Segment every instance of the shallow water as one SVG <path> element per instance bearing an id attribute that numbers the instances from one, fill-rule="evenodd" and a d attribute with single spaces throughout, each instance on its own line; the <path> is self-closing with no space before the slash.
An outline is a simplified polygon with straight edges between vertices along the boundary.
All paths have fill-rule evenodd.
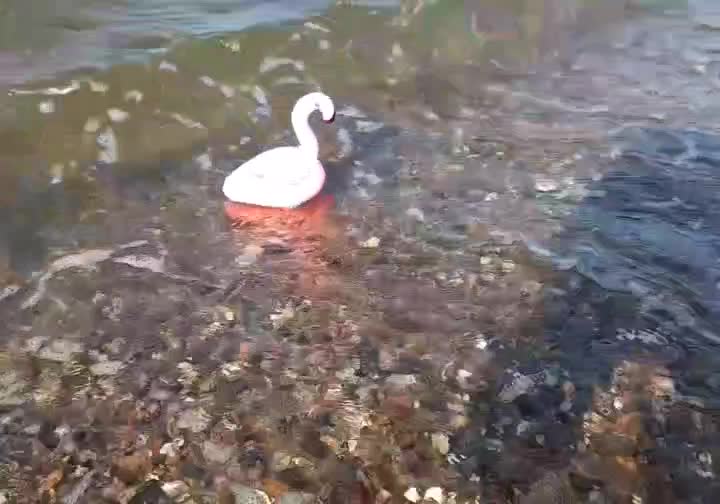
<path id="1" fill-rule="evenodd" d="M 715 502 L 720 494 L 718 428 L 720 285 L 719 177 L 720 35 L 711 3 L 662 1 L 371 2 L 331 5 L 321 2 L 173 2 L 10 2 L 0 10 L 0 84 L 6 91 L 0 101 L 0 312 L 5 324 L 0 361 L 0 495 L 10 502 L 254 502 L 268 497 L 279 502 L 534 502 Z M 311 218 L 233 227 L 218 187 L 233 167 L 266 147 L 292 141 L 288 113 L 298 95 L 321 88 L 335 99 L 339 114 L 333 127 L 313 119 L 328 177 L 323 203 Z"/>

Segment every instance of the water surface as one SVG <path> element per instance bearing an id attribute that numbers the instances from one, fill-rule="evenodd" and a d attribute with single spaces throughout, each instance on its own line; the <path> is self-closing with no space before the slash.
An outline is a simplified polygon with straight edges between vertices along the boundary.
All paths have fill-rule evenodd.
<path id="1" fill-rule="evenodd" d="M 719 287 L 718 107 L 720 37 L 710 3 L 673 1 L 351 2 L 174 2 L 9 2 L 0 11 L 0 204 L 0 311 L 5 327 L 0 356 L 0 484 L 9 502 L 169 502 L 241 502 L 269 498 L 286 502 L 548 502 L 715 502 L 718 496 Z M 339 112 L 334 126 L 313 119 L 335 207 L 315 220 L 234 227 L 225 214 L 220 184 L 234 167 L 263 149 L 294 141 L 287 119 L 296 98 L 318 88 L 333 96 Z"/>

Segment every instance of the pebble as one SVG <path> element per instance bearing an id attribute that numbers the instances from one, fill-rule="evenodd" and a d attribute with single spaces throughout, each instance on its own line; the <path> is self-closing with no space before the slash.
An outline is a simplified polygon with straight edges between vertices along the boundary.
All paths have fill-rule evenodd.
<path id="1" fill-rule="evenodd" d="M 453 415 L 450 421 L 450 426 L 452 429 L 459 430 L 464 428 L 469 425 L 470 419 L 466 416 L 461 414 Z"/>
<path id="2" fill-rule="evenodd" d="M 87 133 L 95 133 L 99 130 L 101 126 L 101 122 L 98 118 L 94 117 L 89 117 L 86 121 L 84 126 L 83 131 Z"/>
<path id="3" fill-rule="evenodd" d="M 506 273 L 509 273 L 515 270 L 516 266 L 514 262 L 510 260 L 503 260 L 502 263 L 502 271 Z"/>
<path id="4" fill-rule="evenodd" d="M 421 498 L 421 497 L 418 491 L 415 487 L 411 487 L 404 493 L 404 497 L 409 501 L 414 503 L 418 502 Z"/>
<path id="5" fill-rule="evenodd" d="M 305 70 L 305 65 L 303 61 L 282 57 L 275 57 L 269 56 L 264 58 L 259 67 L 259 71 L 261 74 L 266 73 L 272 71 L 281 66 L 292 65 L 297 71 L 302 72 Z"/>
<path id="6" fill-rule="evenodd" d="M 375 503 L 379 504 L 383 504 L 389 502 L 392 498 L 392 494 L 387 490 L 383 488 L 381 488 L 378 492 Z"/>
<path id="7" fill-rule="evenodd" d="M 204 76 L 199 77 L 200 82 L 209 87 L 215 87 L 217 86 L 217 82 L 213 79 L 206 75 L 202 75 Z"/>
<path id="8" fill-rule="evenodd" d="M 193 383 L 197 380 L 199 376 L 198 372 L 192 364 L 188 362 L 181 362 L 176 365 L 180 372 L 180 376 L 178 378 L 178 382 L 187 388 L 191 387 Z"/>
<path id="9" fill-rule="evenodd" d="M 106 93 L 109 89 L 109 85 L 105 83 L 97 81 L 91 80 L 89 80 L 88 83 L 91 91 L 93 92 L 102 93 Z"/>
<path id="10" fill-rule="evenodd" d="M 243 249 L 242 254 L 235 258 L 235 263 L 239 266 L 248 266 L 254 264 L 258 258 L 262 256 L 264 252 L 264 248 L 256 244 L 247 244 Z"/>
<path id="11" fill-rule="evenodd" d="M 0 288 L 0 301 L 13 295 L 20 291 L 20 286 L 18 285 L 11 284 L 3 287 L 4 288 Z"/>
<path id="12" fill-rule="evenodd" d="M 317 497 L 314 495 L 309 493 L 297 492 L 291 491 L 284 494 L 277 499 L 278 504 L 311 504 L 316 501 Z"/>
<path id="13" fill-rule="evenodd" d="M 182 497 L 189 492 L 190 488 L 184 481 L 180 480 L 175 481 L 167 482 L 162 485 L 162 490 L 171 498 L 178 500 Z"/>
<path id="14" fill-rule="evenodd" d="M 98 135 L 96 140 L 100 150 L 98 154 L 98 161 L 106 163 L 112 163 L 117 162 L 119 155 L 118 143 L 117 138 L 112 128 L 108 127 L 103 132 Z"/>
<path id="15" fill-rule="evenodd" d="M 235 362 L 230 362 L 222 364 L 220 371 L 221 375 L 229 382 L 233 382 L 241 378 L 244 373 L 244 369 L 241 363 Z"/>
<path id="16" fill-rule="evenodd" d="M 466 381 L 472 376 L 471 372 L 464 369 L 461 369 L 457 371 L 456 377 L 457 381 L 461 388 L 466 389 L 470 387 L 470 384 Z"/>
<path id="17" fill-rule="evenodd" d="M 0 374 L 0 406 L 4 407 L 19 406 L 27 402 L 27 398 L 24 392 L 27 387 L 27 383 L 20 374 L 12 370 L 8 370 Z"/>
<path id="18" fill-rule="evenodd" d="M 447 455 L 449 451 L 449 439 L 447 435 L 443 433 L 433 433 L 431 437 L 433 447 L 440 453 L 443 455 Z"/>
<path id="19" fill-rule="evenodd" d="M 159 258 L 147 255 L 130 255 L 122 257 L 118 257 L 112 260 L 114 263 L 125 264 L 132 267 L 157 273 L 162 273 L 165 269 L 163 256 Z"/>
<path id="20" fill-rule="evenodd" d="M 130 90 L 125 93 L 124 96 L 125 101 L 129 101 L 127 102 L 134 101 L 135 103 L 139 103 L 142 101 L 143 97 L 144 96 L 142 92 L 138 90 Z"/>
<path id="21" fill-rule="evenodd" d="M 364 241 L 359 244 L 364 248 L 378 248 L 380 244 L 380 238 L 374 236 Z"/>
<path id="22" fill-rule="evenodd" d="M 238 484 L 230 485 L 230 489 L 235 498 L 235 504 L 271 504 L 271 500 L 265 492 L 253 488 Z"/>
<path id="23" fill-rule="evenodd" d="M 269 106 L 269 103 L 267 95 L 261 86 L 255 85 L 251 91 L 254 98 L 257 102 L 261 105 Z"/>
<path id="24" fill-rule="evenodd" d="M 325 39 L 321 39 L 318 43 L 318 47 L 322 50 L 329 50 L 331 46 L 329 41 Z"/>
<path id="25" fill-rule="evenodd" d="M 66 362 L 70 360 L 74 354 L 81 353 L 83 350 L 83 344 L 72 341 L 63 339 L 58 339 L 53 341 L 48 345 L 44 347 L 36 354 L 41 359 L 49 360 L 57 362 Z"/>
<path id="26" fill-rule="evenodd" d="M 38 352 L 47 341 L 47 337 L 41 336 L 35 336 L 28 338 L 25 342 L 23 346 L 23 352 L 34 353 Z"/>
<path id="27" fill-rule="evenodd" d="M 192 432 L 197 433 L 204 431 L 208 426 L 211 420 L 211 418 L 203 408 L 199 408 L 195 409 L 191 409 L 182 411 L 178 418 L 177 427 L 181 429 L 188 429 Z"/>
<path id="28" fill-rule="evenodd" d="M 204 153 L 197 156 L 194 160 L 195 162 L 201 170 L 206 171 L 212 168 L 212 161 L 209 153 Z"/>
<path id="29" fill-rule="evenodd" d="M 432 487 L 427 489 L 424 496 L 424 500 L 428 501 L 430 500 L 434 501 L 438 504 L 444 504 L 444 492 L 442 488 L 438 487 Z"/>
<path id="30" fill-rule="evenodd" d="M 64 165 L 61 163 L 55 163 L 51 165 L 50 170 L 51 179 L 50 184 L 57 184 L 63 181 Z"/>
<path id="31" fill-rule="evenodd" d="M 222 94 L 227 98 L 231 98 L 236 95 L 235 94 L 235 90 L 232 86 L 224 84 L 221 84 L 219 88 Z"/>
<path id="32" fill-rule="evenodd" d="M 146 473 L 150 470 L 151 466 L 149 457 L 145 454 L 139 453 L 119 457 L 113 461 L 113 474 L 122 481 L 127 484 L 131 484 L 143 478 Z"/>
<path id="33" fill-rule="evenodd" d="M 41 113 L 45 114 L 49 114 L 54 112 L 55 110 L 55 105 L 53 101 L 51 100 L 45 100 L 47 101 L 43 101 L 38 104 L 38 109 Z"/>
<path id="34" fill-rule="evenodd" d="M 434 112 L 431 110 L 424 110 L 423 113 L 423 117 L 431 121 L 437 121 L 440 119 L 438 115 Z"/>
<path id="35" fill-rule="evenodd" d="M 374 173 L 366 173 L 364 177 L 367 182 L 371 185 L 376 185 L 383 181 L 383 180 Z"/>
<path id="36" fill-rule="evenodd" d="M 543 192 L 550 192 L 558 190 L 558 183 L 550 179 L 540 179 L 536 181 L 535 186 L 536 190 Z"/>
<path id="37" fill-rule="evenodd" d="M 275 472 L 281 472 L 289 468 L 292 464 L 292 456 L 282 451 L 277 451 L 273 453 L 271 464 L 271 469 Z"/>
<path id="38" fill-rule="evenodd" d="M 392 374 L 385 380 L 386 384 L 396 387 L 406 387 L 417 383 L 417 379 L 415 375 L 409 374 Z"/>
<path id="39" fill-rule="evenodd" d="M 170 504 L 173 502 L 167 494 L 163 490 L 159 481 L 155 480 L 151 480 L 144 484 L 133 497 L 133 498 L 128 501 L 128 504 Z"/>
<path id="40" fill-rule="evenodd" d="M 122 109 L 116 108 L 109 108 L 106 112 L 111 121 L 118 123 L 124 122 L 129 118 L 130 114 Z"/>
<path id="41" fill-rule="evenodd" d="M 93 364 L 89 367 L 91 373 L 97 376 L 111 376 L 115 375 L 124 367 L 124 363 L 120 361 L 104 361 Z"/>
<path id="42" fill-rule="evenodd" d="M 178 70 L 177 66 L 174 64 L 164 60 L 159 64 L 158 68 L 160 71 L 164 71 L 177 72 Z"/>
<path id="43" fill-rule="evenodd" d="M 528 376 L 520 374 L 521 375 L 515 377 L 511 383 L 503 388 L 499 394 L 499 399 L 504 402 L 511 402 L 521 395 L 525 394 L 534 386 L 534 382 L 532 378 Z"/>
<path id="44" fill-rule="evenodd" d="M 187 128 L 192 129 L 208 129 L 203 124 L 181 114 L 177 113 L 173 113 L 169 116 Z"/>
<path id="45" fill-rule="evenodd" d="M 215 464 L 226 464 L 235 453 L 235 446 L 231 445 L 224 445 L 207 440 L 203 444 L 203 456 L 207 462 Z"/>
<path id="46" fill-rule="evenodd" d="M 326 33 L 330 33 L 330 30 L 324 26 L 309 21 L 305 23 L 304 22 L 304 26 L 310 29 L 321 31 Z"/>
<path id="47" fill-rule="evenodd" d="M 221 42 L 222 46 L 228 49 L 232 52 L 238 52 L 241 50 L 241 46 L 238 40 L 232 40 L 230 41 L 223 41 Z"/>
<path id="48" fill-rule="evenodd" d="M 178 456 L 180 448 L 184 445 L 184 439 L 180 438 L 179 439 L 166 443 L 160 448 L 159 453 L 168 457 L 173 458 Z"/>

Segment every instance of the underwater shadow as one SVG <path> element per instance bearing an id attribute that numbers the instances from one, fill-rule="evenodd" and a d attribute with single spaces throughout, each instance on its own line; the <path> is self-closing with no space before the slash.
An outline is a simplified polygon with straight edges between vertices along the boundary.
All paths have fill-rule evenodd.
<path id="1" fill-rule="evenodd" d="M 539 371 L 520 375 L 508 386 L 485 398 L 492 404 L 477 408 L 470 425 L 504 425 L 498 436 L 501 449 L 488 442 L 489 429 L 481 428 L 456 438 L 464 449 L 467 477 L 476 473 L 495 495 L 524 502 L 573 502 L 584 498 L 618 502 L 715 502 L 720 488 L 707 477 L 715 470 L 711 456 L 717 452 L 718 381 L 720 330 L 718 279 L 720 272 L 720 137 L 706 131 L 629 128 L 621 130 L 613 140 L 619 147 L 610 169 L 601 179 L 588 184 L 588 195 L 541 254 L 530 254 L 529 261 L 555 265 L 555 277 L 547 283 L 534 320 L 540 338 L 527 361 L 517 367 Z M 503 402 L 502 395 L 515 386 L 517 393 Z"/>

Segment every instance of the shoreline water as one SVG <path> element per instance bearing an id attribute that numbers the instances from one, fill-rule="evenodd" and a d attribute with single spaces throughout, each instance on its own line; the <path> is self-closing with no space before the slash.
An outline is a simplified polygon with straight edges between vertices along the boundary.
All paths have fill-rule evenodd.
<path id="1" fill-rule="evenodd" d="M 165 54 L 20 89 L 46 92 L 0 98 L 0 316 L 6 329 L 0 345 L 0 496 L 8 501 L 242 503 L 402 503 L 475 504 L 483 502 L 713 502 L 717 495 L 718 295 L 718 176 L 717 32 L 698 28 L 685 14 L 625 13 L 617 4 L 546 1 L 539 3 L 480 2 L 443 10 L 441 1 L 417 12 L 338 6 L 299 22 L 178 42 Z M 313 121 L 337 210 L 310 233 L 286 226 L 238 230 L 226 220 L 219 185 L 231 168 L 266 147 L 294 141 L 287 116 L 296 97 L 319 86 L 335 99 L 339 114 L 332 127 Z"/>

